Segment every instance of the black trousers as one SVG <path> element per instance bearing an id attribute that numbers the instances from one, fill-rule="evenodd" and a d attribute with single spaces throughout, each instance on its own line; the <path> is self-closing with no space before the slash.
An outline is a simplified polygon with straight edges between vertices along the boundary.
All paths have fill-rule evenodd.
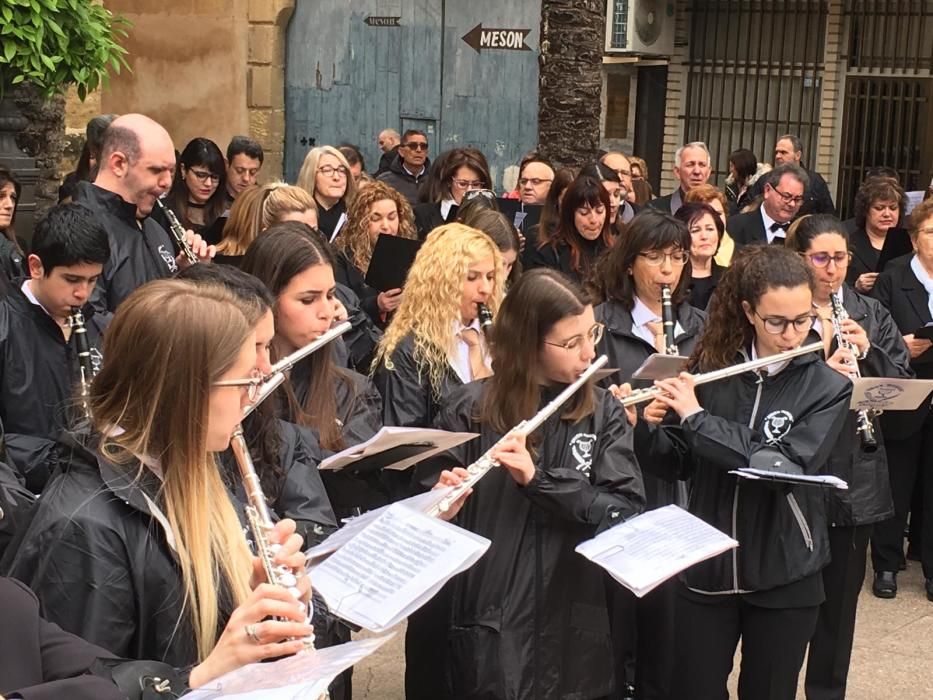
<path id="1" fill-rule="evenodd" d="M 758 607 L 748 603 L 739 595 L 717 596 L 710 602 L 698 602 L 682 594 L 677 597 L 676 615 L 677 629 L 673 685 L 673 696 L 679 700 L 729 700 L 727 684 L 738 642 L 743 641 L 738 693 L 739 700 L 795 700 L 798 677 L 808 643 L 813 633 L 820 606 L 775 609 Z"/>
<path id="2" fill-rule="evenodd" d="M 929 411 L 920 431 L 906 440 L 886 440 L 888 464 L 895 514 L 892 518 L 875 524 L 871 539 L 871 556 L 875 571 L 897 572 L 905 562 L 904 549 L 904 531 L 910 509 L 913 490 L 919 474 L 922 487 L 921 497 L 924 510 L 928 516 L 933 513 L 933 411 Z M 925 517 L 922 524 L 920 557 L 925 578 L 933 578 L 933 517 Z"/>
<path id="3" fill-rule="evenodd" d="M 621 699 L 624 681 L 634 682 L 637 700 L 669 700 L 672 680 L 675 630 L 674 619 L 676 601 L 679 582 L 674 578 L 665 582 L 640 599 L 613 580 L 608 580 L 610 608 L 610 617 L 615 665 L 616 693 L 612 696 L 613 700 Z"/>
<path id="4" fill-rule="evenodd" d="M 847 527 L 829 527 L 829 537 L 832 561 L 822 572 L 826 599 L 820 608 L 815 631 L 810 643 L 805 682 L 807 700 L 844 700 L 853 641 L 858 599 L 865 577 L 868 541 L 872 531 L 872 524 Z"/>

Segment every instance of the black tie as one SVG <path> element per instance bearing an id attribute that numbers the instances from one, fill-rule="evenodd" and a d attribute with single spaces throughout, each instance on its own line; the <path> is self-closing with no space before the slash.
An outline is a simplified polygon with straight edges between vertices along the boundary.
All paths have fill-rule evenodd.
<path id="1" fill-rule="evenodd" d="M 786 233 L 786 230 L 789 224 L 785 223 L 773 222 L 770 227 L 770 232 L 775 233 L 779 230 Z"/>

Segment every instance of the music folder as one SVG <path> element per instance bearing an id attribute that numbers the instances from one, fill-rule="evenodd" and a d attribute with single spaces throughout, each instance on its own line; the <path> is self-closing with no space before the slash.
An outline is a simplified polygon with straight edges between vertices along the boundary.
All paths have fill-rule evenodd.
<path id="1" fill-rule="evenodd" d="M 632 375 L 633 379 L 657 380 L 670 378 L 678 376 L 680 372 L 685 371 L 689 358 L 684 356 L 655 353 L 647 358 Z"/>
<path id="2" fill-rule="evenodd" d="M 445 450 L 451 449 L 478 436 L 478 433 L 461 433 L 432 429 L 385 426 L 374 436 L 365 442 L 346 449 L 323 460 L 318 467 L 322 471 L 347 469 L 349 473 L 359 474 L 383 469 L 404 470 L 418 462 Z"/>
<path id="3" fill-rule="evenodd" d="M 881 251 L 879 255 L 878 263 L 875 272 L 882 272 L 888 263 L 897 258 L 913 252 L 913 247 L 907 230 L 902 228 L 893 228 L 888 231 Z"/>
<path id="4" fill-rule="evenodd" d="M 402 288 L 408 272 L 423 241 L 409 239 L 385 234 L 379 234 L 365 278 L 366 284 L 380 291 L 385 291 Z"/>

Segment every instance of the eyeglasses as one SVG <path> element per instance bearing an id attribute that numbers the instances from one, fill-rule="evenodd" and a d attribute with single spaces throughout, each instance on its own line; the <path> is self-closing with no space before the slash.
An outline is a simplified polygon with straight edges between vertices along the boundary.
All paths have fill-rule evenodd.
<path id="1" fill-rule="evenodd" d="M 653 250 L 642 253 L 638 253 L 638 257 L 643 257 L 648 265 L 653 266 L 658 266 L 662 265 L 665 259 L 669 258 L 674 265 L 684 265 L 689 259 L 689 254 L 685 251 L 676 251 L 668 254 L 658 250 Z"/>
<path id="2" fill-rule="evenodd" d="M 628 170 L 621 169 L 615 171 L 620 178 L 630 178 L 633 176 L 632 172 Z"/>
<path id="3" fill-rule="evenodd" d="M 219 183 L 220 179 L 220 175 L 215 174 L 208 171 L 198 170 L 192 168 L 187 171 L 194 175 L 198 182 L 203 183 L 209 180 L 214 183 Z"/>
<path id="4" fill-rule="evenodd" d="M 813 324 L 817 316 L 810 314 L 794 319 L 789 319 L 778 317 L 764 317 L 760 315 L 755 310 L 755 315 L 763 322 L 765 329 L 769 334 L 776 335 L 784 334 L 789 325 L 793 325 L 795 332 L 802 332 L 810 328 Z"/>
<path id="5" fill-rule="evenodd" d="M 348 169 L 343 166 L 333 167 L 335 166 L 325 166 L 318 168 L 318 172 L 325 175 L 327 177 L 333 177 L 335 174 L 341 177 L 347 177 L 349 173 Z"/>
<path id="6" fill-rule="evenodd" d="M 552 179 L 538 178 L 520 178 L 518 181 L 519 186 L 524 187 L 530 183 L 533 187 L 537 187 L 543 184 L 552 182 Z"/>
<path id="7" fill-rule="evenodd" d="M 918 237 L 920 235 L 933 235 L 933 227 L 926 227 L 928 228 L 918 229 L 917 233 Z"/>
<path id="8" fill-rule="evenodd" d="M 817 253 L 806 255 L 805 256 L 814 267 L 823 268 L 827 267 L 831 261 L 835 263 L 836 267 L 841 268 L 847 267 L 852 257 L 851 251 L 846 253 L 837 253 L 833 255 L 826 253 Z"/>
<path id="9" fill-rule="evenodd" d="M 428 151 L 428 142 L 410 142 L 405 144 L 402 144 L 402 146 L 410 150 L 415 151 Z"/>
<path id="10" fill-rule="evenodd" d="M 254 368 L 249 378 L 230 380 L 225 380 L 214 382 L 212 386 L 223 387 L 247 387 L 247 396 L 249 401 L 252 402 L 258 398 L 264 379 L 262 372 L 258 368 Z"/>
<path id="11" fill-rule="evenodd" d="M 452 178 L 451 183 L 462 189 L 473 189 L 484 188 L 485 182 L 481 180 L 468 180 Z"/>
<path id="12" fill-rule="evenodd" d="M 605 327 L 603 323 L 597 323 L 583 336 L 576 336 L 562 343 L 556 343 L 548 341 L 544 341 L 545 344 L 562 348 L 569 351 L 579 350 L 584 340 L 589 339 L 595 345 L 599 343 L 603 335 Z"/>
<path id="13" fill-rule="evenodd" d="M 794 196 L 788 193 L 782 192 L 775 187 L 770 188 L 779 195 L 784 203 L 788 204 L 792 204 L 799 205 L 803 203 L 805 199 L 804 195 L 798 196 Z"/>

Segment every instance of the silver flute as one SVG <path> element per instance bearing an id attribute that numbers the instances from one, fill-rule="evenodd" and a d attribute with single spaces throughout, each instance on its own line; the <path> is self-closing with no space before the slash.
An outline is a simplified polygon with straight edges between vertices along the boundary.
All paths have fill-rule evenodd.
<path id="1" fill-rule="evenodd" d="M 284 373 L 290 370 L 293 366 L 306 357 L 345 333 L 352 328 L 352 324 L 348 321 L 344 321 L 335 326 L 310 343 L 293 352 L 272 365 L 270 373 L 264 378 L 267 380 L 276 375 Z"/>
<path id="2" fill-rule="evenodd" d="M 198 263 L 199 259 L 190 246 L 187 241 L 186 232 L 174 212 L 163 203 L 161 199 L 156 198 L 156 204 L 162 211 L 168 221 L 170 230 L 177 244 L 187 260 L 191 264 Z"/>
<path id="3" fill-rule="evenodd" d="M 832 316 L 831 317 L 834 334 L 839 348 L 847 350 L 857 357 L 859 353 L 858 348 L 845 337 L 842 327 L 842 322 L 849 318 L 849 314 L 834 294 L 830 294 Z M 863 409 L 857 411 L 856 424 L 856 430 L 859 436 L 862 448 L 866 452 L 871 453 L 877 451 L 878 443 L 873 422 L 874 412 Z M 861 376 L 860 369 L 857 360 L 845 362 L 850 369 L 850 374 L 857 378 Z"/>
<path id="4" fill-rule="evenodd" d="M 604 355 L 598 358 L 573 382 L 534 416 L 521 422 L 498 441 L 473 463 L 466 467 L 469 475 L 459 486 L 453 488 L 452 492 L 427 512 L 428 516 L 437 517 L 449 510 L 452 505 L 467 492 L 484 476 L 492 469 L 501 465 L 492 456 L 502 442 L 510 437 L 528 435 L 538 428 L 566 402 L 591 378 L 594 373 L 608 363 L 608 357 Z"/>
<path id="5" fill-rule="evenodd" d="M 662 286 L 662 324 L 665 340 L 665 350 L 664 354 L 671 355 L 679 355 L 678 347 L 675 342 L 675 322 L 672 301 L 672 292 L 670 286 L 666 284 Z"/>
<path id="6" fill-rule="evenodd" d="M 72 307 L 68 322 L 74 336 L 80 376 L 80 398 L 85 415 L 90 420 L 89 402 L 90 384 L 95 374 L 91 360 L 91 354 L 83 314 L 80 307 Z"/>
<path id="7" fill-rule="evenodd" d="M 706 373 L 701 373 L 694 375 L 694 383 L 698 385 L 705 383 L 714 382 L 725 378 L 766 367 L 769 365 L 813 352 L 823 352 L 823 341 L 818 341 L 810 344 L 755 360 L 749 361 Z M 660 387 L 654 386 L 635 391 L 620 400 L 620 404 L 627 407 L 652 400 L 664 392 Z"/>

